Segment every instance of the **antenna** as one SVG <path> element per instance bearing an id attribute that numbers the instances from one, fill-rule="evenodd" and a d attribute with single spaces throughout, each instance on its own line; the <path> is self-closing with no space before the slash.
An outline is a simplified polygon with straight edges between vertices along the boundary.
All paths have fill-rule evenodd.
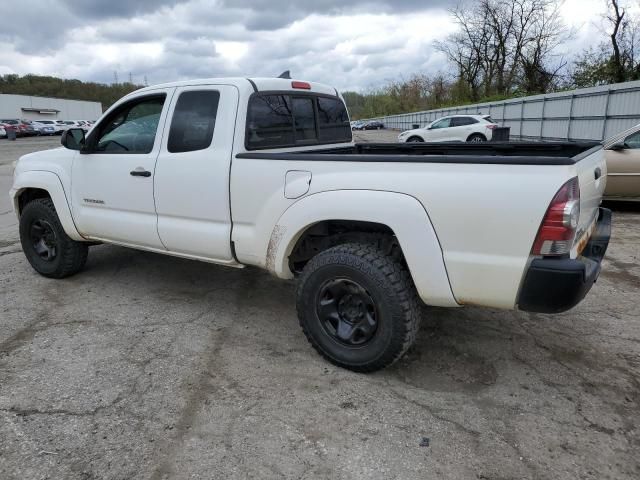
<path id="1" fill-rule="evenodd" d="M 278 78 L 287 79 L 291 79 L 290 71 L 288 70 L 286 70 L 278 76 Z"/>

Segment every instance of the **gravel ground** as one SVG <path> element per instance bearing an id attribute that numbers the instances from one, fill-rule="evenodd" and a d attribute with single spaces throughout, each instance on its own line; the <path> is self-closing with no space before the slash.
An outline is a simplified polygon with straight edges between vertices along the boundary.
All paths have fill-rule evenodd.
<path id="1" fill-rule="evenodd" d="M 111 246 L 93 246 L 84 272 L 60 282 L 35 275 L 20 251 L 16 222 L 7 198 L 12 173 L 11 162 L 25 152 L 57 146 L 59 138 L 0 141 L 0 473 L 1 479 L 327 478 L 472 479 L 640 479 L 640 304 L 640 207 L 615 206 L 613 236 L 600 279 L 586 300 L 570 312 L 555 316 L 472 308 L 452 309 L 425 308 L 423 325 L 416 346 L 402 362 L 384 371 L 364 376 L 335 368 L 316 355 L 301 333 L 294 310 L 293 283 L 280 281 L 254 268 L 238 270 Z M 362 140 L 395 138 L 396 132 L 358 132 Z"/>

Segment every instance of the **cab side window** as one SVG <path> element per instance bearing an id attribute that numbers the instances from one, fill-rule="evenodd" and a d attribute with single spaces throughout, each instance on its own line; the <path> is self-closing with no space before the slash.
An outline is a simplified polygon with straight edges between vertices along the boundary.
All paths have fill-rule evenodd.
<path id="1" fill-rule="evenodd" d="M 219 92 L 211 90 L 204 91 L 190 91 L 181 93 L 176 105 L 173 115 L 168 139 L 167 150 L 172 153 L 187 152 L 205 149 L 210 146 L 213 136 L 220 96 Z"/>
<path id="2" fill-rule="evenodd" d="M 94 153 L 109 153 L 146 154 L 152 151 L 154 144 L 160 117 L 166 96 L 162 94 L 135 100 L 120 107 L 101 123 L 89 141 L 90 151 Z"/>
<path id="3" fill-rule="evenodd" d="M 629 135 L 625 140 L 625 144 L 631 149 L 639 149 L 640 147 L 640 132 L 636 132 L 636 133 Z"/>

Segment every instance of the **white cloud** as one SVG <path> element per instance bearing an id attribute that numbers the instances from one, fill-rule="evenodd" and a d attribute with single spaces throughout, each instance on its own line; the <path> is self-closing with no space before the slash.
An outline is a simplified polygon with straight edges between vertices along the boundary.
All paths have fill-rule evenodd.
<path id="1" fill-rule="evenodd" d="M 336 0 L 292 3 L 288 0 L 193 0 L 178 2 L 174 0 L 133 2 L 122 0 L 108 2 L 89 2 L 77 0 L 43 1 L 25 0 L 14 5 L 14 14 L 0 16 L 0 73 L 39 73 L 106 82 L 112 81 L 115 70 L 121 79 L 127 79 L 130 71 L 134 80 L 141 83 L 144 77 L 154 83 L 190 78 L 232 75 L 273 76 L 289 69 L 295 77 L 328 83 L 342 89 L 361 89 L 414 73 L 434 73 L 447 69 L 446 61 L 432 46 L 433 40 L 442 39 L 455 28 L 446 8 L 456 2 L 445 0 L 430 2 L 419 0 L 353 0 L 348 3 Z M 601 0 L 566 0 L 561 11 L 567 23 L 576 29 L 576 40 L 563 47 L 570 53 L 585 48 L 587 39 L 600 38 L 594 23 L 603 7 Z"/>

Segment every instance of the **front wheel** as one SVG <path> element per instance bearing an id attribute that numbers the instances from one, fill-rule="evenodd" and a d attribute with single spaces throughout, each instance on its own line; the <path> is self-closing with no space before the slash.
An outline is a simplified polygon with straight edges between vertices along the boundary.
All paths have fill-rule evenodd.
<path id="1" fill-rule="evenodd" d="M 22 248 L 28 261 L 37 272 L 46 277 L 55 278 L 63 278 L 74 274 L 81 270 L 86 261 L 88 253 L 87 243 L 77 242 L 67 236 L 57 215 L 53 202 L 49 198 L 34 199 L 26 205 L 21 213 L 19 229 Z"/>
<path id="2" fill-rule="evenodd" d="M 407 140 L 408 143 L 413 143 L 422 142 L 424 141 L 421 137 L 415 136 L 413 136 L 408 139 Z"/>
<path id="3" fill-rule="evenodd" d="M 419 301 L 408 271 L 398 261 L 391 258 L 374 245 L 353 243 L 336 246 L 317 255 L 305 266 L 297 288 L 297 312 L 302 329 L 312 346 L 325 358 L 336 365 L 358 372 L 370 372 L 387 367 L 402 357 L 415 340 L 419 323 Z"/>

